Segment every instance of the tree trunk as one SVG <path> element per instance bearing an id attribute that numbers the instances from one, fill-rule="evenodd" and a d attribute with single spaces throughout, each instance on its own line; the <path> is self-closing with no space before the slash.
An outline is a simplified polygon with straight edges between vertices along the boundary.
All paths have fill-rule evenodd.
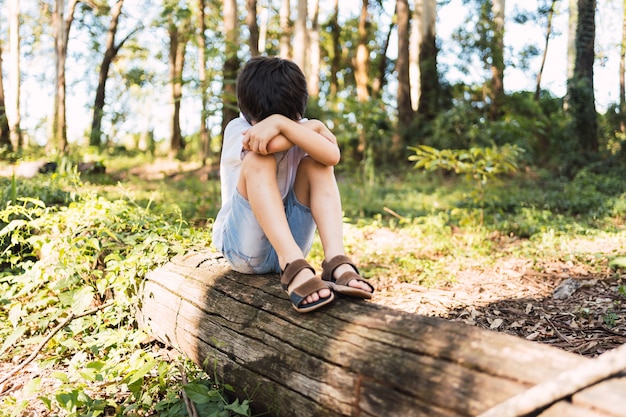
<path id="1" fill-rule="evenodd" d="M 385 40 L 380 50 L 380 59 L 378 63 L 377 75 L 372 83 L 372 97 L 377 98 L 381 96 L 381 92 L 386 84 L 387 78 L 388 78 L 387 71 L 387 65 L 388 61 L 387 54 L 391 41 L 391 37 L 394 30 L 395 24 L 394 18 L 392 19 L 389 26 Z"/>
<path id="2" fill-rule="evenodd" d="M 169 49 L 169 60 L 171 95 L 172 104 L 170 144 L 169 157 L 172 158 L 179 156 L 185 145 L 182 137 L 180 125 L 180 112 L 182 93 L 183 72 L 187 39 L 186 29 L 181 29 L 177 23 L 170 21 L 168 25 L 169 29 L 170 44 Z"/>
<path id="3" fill-rule="evenodd" d="M 620 129 L 622 133 L 626 133 L 626 0 L 624 0 L 624 5 L 622 13 L 622 43 L 620 47 L 619 68 L 619 99 L 620 123 Z"/>
<path id="4" fill-rule="evenodd" d="M 206 37 L 205 33 L 206 29 L 205 0 L 198 0 L 197 4 L 198 10 L 197 35 L 196 36 L 198 47 L 198 78 L 200 90 L 201 102 L 200 125 L 200 132 L 201 154 L 202 166 L 206 166 L 207 159 L 210 155 L 210 139 L 207 126 L 208 112 L 208 102 L 207 93 L 208 85 L 206 77 L 206 67 L 207 63 L 206 56 Z"/>
<path id="5" fill-rule="evenodd" d="M 358 41 L 356 58 L 354 64 L 354 70 L 357 93 L 357 98 L 359 102 L 363 103 L 368 101 L 370 96 L 368 89 L 369 80 L 368 73 L 369 61 L 368 34 L 367 28 L 369 0 L 362 0 L 360 17 L 358 27 Z"/>
<path id="6" fill-rule="evenodd" d="M 398 44 L 398 50 L 396 66 L 398 82 L 397 93 L 397 105 L 398 123 L 392 141 L 392 154 L 399 156 L 405 146 L 405 138 L 413 122 L 414 115 L 411 102 L 411 91 L 409 73 L 409 38 L 410 12 L 408 0 L 397 0 L 396 5 Z"/>
<path id="7" fill-rule="evenodd" d="M 534 97 L 535 101 L 539 101 L 541 90 L 541 82 L 542 76 L 544 69 L 547 56 L 549 42 L 552 32 L 552 23 L 556 4 L 557 0 L 552 0 L 550 8 L 548 12 L 547 18 L 546 33 L 545 41 L 540 68 L 537 75 L 536 84 L 535 96 Z"/>
<path id="8" fill-rule="evenodd" d="M 56 71 L 56 79 L 55 88 L 54 107 L 52 119 L 52 129 L 47 148 L 51 151 L 58 151 L 66 154 L 68 150 L 66 118 L 66 69 L 67 45 L 76 7 L 79 0 L 70 0 L 68 7 L 67 17 L 65 11 L 65 0 L 56 0 L 56 5 L 53 15 L 53 23 L 55 43 Z"/>
<path id="9" fill-rule="evenodd" d="M 308 9 L 307 0 L 297 0 L 297 14 L 296 18 L 293 44 L 293 60 L 301 69 L 306 76 L 309 72 L 307 65 L 308 36 L 307 29 L 307 25 Z"/>
<path id="10" fill-rule="evenodd" d="M 319 0 L 313 0 L 310 11 L 311 15 L 310 17 L 311 27 L 309 31 L 309 68 L 308 87 L 309 95 L 313 101 L 318 101 L 320 90 L 320 70 L 321 56 L 320 39 L 319 16 Z"/>
<path id="11" fill-rule="evenodd" d="M 290 0 L 282 0 L 281 3 L 279 15 L 280 25 L 280 49 L 279 56 L 285 59 L 291 59 L 290 37 L 291 31 L 290 8 Z"/>
<path id="12" fill-rule="evenodd" d="M 9 125 L 8 120 L 5 109 L 5 98 L 3 82 L 2 63 L 2 45 L 0 39 L 0 157 L 6 152 L 12 152 L 13 150 L 12 144 L 10 138 Z"/>
<path id="13" fill-rule="evenodd" d="M 332 54 L 330 66 L 330 94 L 333 100 L 336 97 L 339 90 L 338 79 L 338 74 L 340 70 L 341 56 L 341 48 L 340 41 L 341 29 L 338 22 L 339 10 L 339 0 L 334 0 L 333 13 L 330 19 L 330 23 L 332 44 Z"/>
<path id="14" fill-rule="evenodd" d="M 23 139 L 21 131 L 21 119 L 20 90 L 21 86 L 20 67 L 20 36 L 19 32 L 20 24 L 19 20 L 20 12 L 20 4 L 19 0 L 9 0 L 9 45 L 10 49 L 9 60 L 9 76 L 10 78 L 8 95 L 10 102 L 3 102 L 8 105 L 6 115 L 8 115 L 8 128 L 10 141 L 13 149 L 18 150 L 23 148 Z"/>
<path id="15" fill-rule="evenodd" d="M 593 66 L 595 58 L 595 22 L 596 0 L 577 0 L 577 13 L 578 19 L 576 28 L 574 70 L 573 78 L 568 80 L 568 109 L 573 121 L 571 131 L 577 141 L 575 145 L 583 158 L 587 158 L 597 152 L 599 148 L 598 137 L 598 126 L 595 102 L 593 75 Z M 580 162 L 585 164 L 585 159 Z"/>
<path id="16" fill-rule="evenodd" d="M 275 416 L 359 416 L 412 417 L 475 416 L 543 381 L 554 378 L 580 365 L 588 365 L 592 360 L 520 338 L 444 320 L 397 311 L 368 302 L 338 299 L 331 305 L 313 313 L 299 314 L 292 310 L 276 275 L 242 275 L 234 272 L 217 254 L 208 251 L 176 257 L 167 264 L 149 273 L 142 289 L 142 299 L 138 320 L 148 332 L 159 340 L 177 348 L 221 382 L 233 387 L 238 397 L 251 399 L 254 413 L 265 413 Z M 623 415 L 623 391 L 626 378 L 616 378 L 578 393 L 535 414 L 544 417 L 584 415 L 588 417 Z"/>
<path id="17" fill-rule="evenodd" d="M 491 48 L 491 75 L 490 96 L 491 100 L 490 111 L 490 116 L 491 120 L 496 120 L 500 118 L 504 99 L 504 36 L 505 28 L 504 24 L 505 14 L 505 0 L 492 0 L 493 26 L 493 36 Z"/>
<path id="18" fill-rule="evenodd" d="M 574 78 L 574 71 L 576 55 L 576 33 L 578 21 L 578 0 L 569 0 L 568 31 L 567 56 L 567 80 Z M 565 107 L 567 109 L 567 101 L 564 101 Z"/>
<path id="19" fill-rule="evenodd" d="M 419 44 L 419 83 L 420 89 L 417 107 L 419 114 L 424 121 L 431 121 L 436 117 L 439 111 L 440 105 L 440 98 L 442 93 L 439 81 L 438 64 L 438 50 L 436 44 L 436 20 L 437 16 L 436 9 L 437 5 L 435 0 L 423 0 L 423 12 L 421 18 L 422 26 L 420 31 L 422 35 Z"/>
<path id="20" fill-rule="evenodd" d="M 225 58 L 223 70 L 222 103 L 223 103 L 222 114 L 222 137 L 227 124 L 238 115 L 236 93 L 236 80 L 239 67 L 239 61 L 237 56 L 238 50 L 237 7 L 237 0 L 223 0 L 223 17 L 225 36 Z"/>
<path id="21" fill-rule="evenodd" d="M 90 146 L 98 147 L 102 147 L 102 125 L 103 111 L 105 103 L 106 84 L 111 63 L 117 54 L 123 42 L 119 45 L 115 45 L 115 38 L 124 0 L 117 0 L 111 11 L 111 19 L 107 35 L 106 48 L 100 68 L 98 84 L 96 91 L 96 95 L 94 103 L 93 115 L 89 142 Z"/>
<path id="22" fill-rule="evenodd" d="M 249 43 L 250 53 L 252 57 L 260 55 L 259 46 L 259 29 L 257 17 L 257 0 L 246 0 L 246 8 L 247 12 L 246 17 L 246 25 L 248 26 L 249 34 Z"/>

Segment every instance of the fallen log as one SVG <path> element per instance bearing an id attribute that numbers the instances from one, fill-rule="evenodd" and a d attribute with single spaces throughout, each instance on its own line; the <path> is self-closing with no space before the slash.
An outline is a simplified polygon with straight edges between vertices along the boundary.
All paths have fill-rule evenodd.
<path id="1" fill-rule="evenodd" d="M 218 254 L 208 251 L 178 257 L 148 274 L 142 290 L 142 303 L 137 318 L 154 337 L 178 349 L 222 382 L 231 385 L 238 397 L 252 399 L 253 410 L 277 416 L 430 416 L 475 416 L 543 381 L 556 377 L 565 370 L 584 365 L 589 359 L 522 339 L 436 318 L 420 316 L 387 308 L 374 303 L 340 298 L 331 305 L 313 313 L 299 314 L 292 309 L 276 275 L 244 275 L 234 272 Z M 551 416 L 624 416 L 623 406 L 616 405 L 622 398 L 625 378 L 613 378 L 561 401 L 556 397 L 554 404 L 531 415 Z M 585 392 L 595 390 L 592 397 Z"/>

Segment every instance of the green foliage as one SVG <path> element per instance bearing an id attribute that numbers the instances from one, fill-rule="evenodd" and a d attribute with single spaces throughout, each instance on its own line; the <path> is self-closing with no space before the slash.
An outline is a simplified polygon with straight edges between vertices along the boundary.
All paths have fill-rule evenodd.
<path id="1" fill-rule="evenodd" d="M 439 150 L 423 145 L 418 147 L 409 147 L 416 153 L 408 158 L 415 163 L 415 168 L 432 172 L 440 169 L 453 172 L 464 176 L 468 182 L 473 183 L 475 188 L 470 195 L 473 201 L 481 205 L 481 223 L 483 219 L 483 211 L 487 188 L 499 175 L 517 172 L 517 162 L 523 150 L 514 145 L 505 145 L 499 148 L 495 146 L 488 148 L 471 148 L 467 150 L 453 150 L 449 149 Z"/>
<path id="2" fill-rule="evenodd" d="M 8 266 L 0 276 L 0 360 L 7 361 L 11 358 L 26 358 L 45 337 L 50 338 L 39 353 L 42 369 L 51 369 L 60 383 L 53 396 L 41 396 L 40 400 L 56 415 L 75 416 L 122 415 L 148 415 L 157 411 L 163 415 L 187 415 L 178 393 L 190 387 L 183 383 L 179 369 L 181 360 L 166 363 L 146 341 L 147 335 L 138 328 L 134 316 L 139 303 L 138 294 L 142 279 L 148 271 L 195 246 L 204 247 L 210 242 L 209 229 L 190 229 L 183 218 L 154 212 L 126 199 L 113 200 L 82 193 L 65 206 L 48 206 L 42 201 L 19 196 L 17 206 L 10 203 L 0 212 L 0 218 L 4 225 L 0 232 L 3 245 L 0 263 Z M 211 382 L 199 369 L 187 364 L 194 386 L 205 383 L 207 400 L 196 394 L 192 400 L 209 416 L 248 415 L 247 402 L 228 403 L 221 393 L 223 388 Z M 17 400 L 8 394 L 0 400 L 4 410 Z"/>

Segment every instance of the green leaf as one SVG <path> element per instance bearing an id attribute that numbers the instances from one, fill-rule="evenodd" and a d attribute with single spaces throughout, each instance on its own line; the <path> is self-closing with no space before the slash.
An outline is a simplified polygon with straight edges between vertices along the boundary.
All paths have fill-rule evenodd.
<path id="1" fill-rule="evenodd" d="M 12 346 L 14 346 L 17 341 L 25 334 L 29 327 L 24 326 L 20 326 L 15 328 L 13 332 L 7 338 L 2 345 L 0 349 L 0 355 L 4 353 L 8 349 Z"/>
<path id="2" fill-rule="evenodd" d="M 204 404 L 210 402 L 215 398 L 219 396 L 217 392 L 209 390 L 207 386 L 200 384 L 192 383 L 183 386 L 183 388 L 188 397 L 196 404 Z"/>
<path id="3" fill-rule="evenodd" d="M 89 286 L 85 286 L 80 289 L 73 294 L 72 303 L 71 305 L 73 313 L 78 314 L 83 313 L 93 302 L 94 293 L 93 288 Z"/>
<path id="4" fill-rule="evenodd" d="M 140 369 L 131 372 L 126 378 L 124 382 L 129 385 L 131 385 L 135 382 L 141 379 L 149 372 L 155 367 L 155 361 L 151 359 L 146 362 Z"/>

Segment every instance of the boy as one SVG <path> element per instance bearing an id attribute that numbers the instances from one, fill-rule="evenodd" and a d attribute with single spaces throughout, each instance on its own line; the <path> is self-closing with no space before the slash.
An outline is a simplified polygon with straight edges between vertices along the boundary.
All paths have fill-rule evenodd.
<path id="1" fill-rule="evenodd" d="M 220 172 L 221 179 L 222 207 L 215 220 L 213 231 L 213 243 L 223 254 L 234 270 L 243 273 L 281 273 L 281 285 L 287 291 L 293 307 L 299 312 L 309 312 L 333 301 L 335 292 L 359 298 L 371 298 L 374 288 L 359 275 L 357 269 L 345 255 L 343 245 L 341 203 L 333 168 L 339 161 L 340 155 L 336 139 L 322 122 L 303 119 L 308 97 L 306 81 L 303 73 L 294 62 L 275 57 L 255 57 L 250 60 L 240 72 L 237 82 L 237 94 L 240 116 L 229 123 L 225 130 Z M 316 227 L 324 250 L 323 274 L 321 278 L 316 276 L 314 268 L 304 259 L 311 247 Z"/>

